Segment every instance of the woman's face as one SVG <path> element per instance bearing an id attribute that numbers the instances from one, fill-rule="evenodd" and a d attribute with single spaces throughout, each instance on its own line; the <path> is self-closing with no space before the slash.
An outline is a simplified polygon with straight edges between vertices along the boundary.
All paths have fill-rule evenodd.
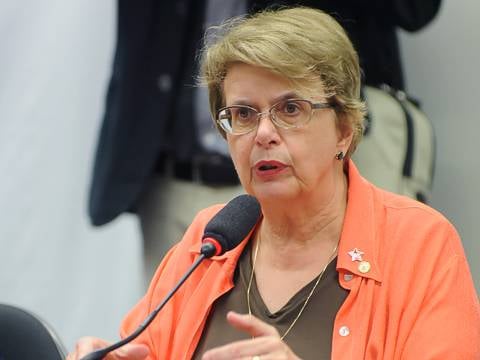
<path id="1" fill-rule="evenodd" d="M 231 155 L 241 182 L 247 193 L 254 195 L 261 201 L 315 196 L 330 191 L 336 179 L 341 162 L 335 159 L 335 154 L 340 150 L 346 153 L 351 140 L 351 131 L 343 136 L 336 126 L 336 114 L 332 108 L 314 110 L 311 121 L 301 127 L 292 129 L 277 128 L 272 122 L 268 114 L 261 117 L 257 129 L 242 135 L 226 134 Z M 224 94 L 226 106 L 239 105 L 247 105 L 261 112 L 265 112 L 280 100 L 288 98 L 303 98 L 292 87 L 288 80 L 265 69 L 241 63 L 237 63 L 229 67 L 224 83 Z M 326 102 L 320 81 L 319 90 L 315 97 L 307 99 L 314 103 L 319 102 Z"/>

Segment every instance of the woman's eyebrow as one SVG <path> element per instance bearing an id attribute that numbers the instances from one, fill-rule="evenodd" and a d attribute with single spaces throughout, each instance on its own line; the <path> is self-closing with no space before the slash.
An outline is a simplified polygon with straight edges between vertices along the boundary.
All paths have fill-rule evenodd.
<path id="1" fill-rule="evenodd" d="M 277 97 L 272 100 L 272 104 L 274 104 L 281 101 L 292 99 L 299 99 L 300 97 L 301 96 L 297 93 L 293 91 L 290 91 Z"/>
<path id="2" fill-rule="evenodd" d="M 281 101 L 292 99 L 296 99 L 300 98 L 299 94 L 293 91 L 287 91 L 289 92 L 280 95 L 274 98 L 270 101 L 271 105 L 273 105 Z M 256 105 L 253 105 L 254 101 L 246 99 L 247 98 L 238 98 L 240 99 L 236 99 L 230 104 L 228 106 L 242 105 L 251 107 L 256 108 Z"/>
<path id="3" fill-rule="evenodd" d="M 252 101 L 245 99 L 237 99 L 227 106 L 242 105 L 253 107 L 252 102 Z"/>

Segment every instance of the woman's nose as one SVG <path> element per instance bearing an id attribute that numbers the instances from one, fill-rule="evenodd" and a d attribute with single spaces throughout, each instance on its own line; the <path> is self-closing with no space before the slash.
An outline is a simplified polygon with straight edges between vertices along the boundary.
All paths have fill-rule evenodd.
<path id="1" fill-rule="evenodd" d="M 278 144 L 280 140 L 280 137 L 276 127 L 273 122 L 271 118 L 271 113 L 269 112 L 259 114 L 257 130 L 256 131 L 256 135 L 255 139 L 258 144 L 262 146 L 269 146 L 274 144 Z"/>

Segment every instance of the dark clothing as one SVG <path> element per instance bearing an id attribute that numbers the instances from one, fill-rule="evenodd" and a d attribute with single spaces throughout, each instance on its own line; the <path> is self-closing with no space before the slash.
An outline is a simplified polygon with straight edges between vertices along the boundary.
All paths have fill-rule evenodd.
<path id="1" fill-rule="evenodd" d="M 331 355 L 333 331 L 335 317 L 349 292 L 340 286 L 336 266 L 337 262 L 335 258 L 327 267 L 316 289 L 301 315 L 284 339 L 294 353 L 302 359 L 330 359 Z M 238 263 L 234 279 L 235 287 L 216 301 L 213 306 L 199 342 L 193 359 L 199 359 L 206 350 L 250 337 L 246 333 L 233 328 L 226 320 L 226 314 L 232 310 L 243 314 L 248 313 L 246 294 L 252 268 L 250 243 L 245 249 Z M 317 279 L 316 277 L 291 298 L 281 309 L 274 313 L 270 313 L 263 301 L 254 280 L 251 289 L 251 313 L 263 321 L 272 325 L 283 335 L 295 319 L 303 306 Z"/>
<path id="2" fill-rule="evenodd" d="M 218 164 L 219 173 L 234 171 L 230 161 L 218 156 L 195 158 L 201 152 L 196 137 L 193 116 L 193 90 L 196 55 L 195 50 L 200 44 L 203 26 L 203 14 L 206 0 L 157 1 L 153 0 L 136 1 L 118 0 L 117 42 L 111 80 L 109 84 L 104 117 L 97 148 L 89 198 L 89 215 L 93 225 L 103 225 L 126 211 L 135 211 L 135 205 L 152 174 L 163 166 L 157 162 L 165 157 L 173 158 L 192 169 L 187 175 L 199 172 L 192 168 L 199 162 Z M 347 29 L 360 55 L 368 84 L 388 83 L 394 87 L 402 88 L 403 84 L 397 40 L 395 30 L 397 26 L 412 31 L 419 29 L 431 20 L 438 11 L 440 0 L 380 0 L 358 1 L 347 0 L 303 1 L 249 1 L 249 8 L 257 10 L 276 3 L 291 4 L 302 4 L 323 9 L 329 13 L 338 13 L 337 17 Z M 226 176 L 227 180 L 236 177 Z"/>
<path id="3" fill-rule="evenodd" d="M 409 31 L 417 31 L 430 22 L 436 15 L 440 7 L 441 0 L 316 0 L 295 1 L 259 1 L 255 3 L 276 3 L 288 5 L 297 3 L 303 5 L 321 9 L 334 17 L 346 30 L 359 55 L 364 77 L 364 83 L 375 86 L 385 83 L 396 89 L 405 89 L 398 39 L 396 31 L 400 28 Z"/>
<path id="4" fill-rule="evenodd" d="M 97 149 L 89 200 L 89 214 L 93 225 L 102 225 L 112 220 L 121 213 L 131 210 L 156 166 L 160 154 L 173 151 L 181 159 L 189 159 L 196 150 L 195 132 L 191 122 L 194 63 L 199 38 L 191 35 L 202 32 L 202 17 L 197 15 L 202 12 L 204 1 L 147 1 L 135 2 L 120 0 L 118 6 L 117 43 L 112 76 L 108 90 L 105 113 Z"/>

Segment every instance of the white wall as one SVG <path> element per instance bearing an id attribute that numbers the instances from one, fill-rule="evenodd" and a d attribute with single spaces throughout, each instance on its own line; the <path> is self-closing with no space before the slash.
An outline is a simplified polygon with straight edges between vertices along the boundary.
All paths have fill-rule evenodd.
<path id="1" fill-rule="evenodd" d="M 92 334 L 116 340 L 118 325 L 122 316 L 140 297 L 140 270 L 137 227 L 133 219 L 125 216 L 117 222 L 100 230 L 93 230 L 89 225 L 86 216 L 86 196 L 92 157 L 102 110 L 106 82 L 109 77 L 114 40 L 115 0 L 84 0 L 78 1 L 46 0 L 4 1 L 0 2 L 0 296 L 0 302 L 13 303 L 35 311 L 51 323 L 70 349 L 78 336 Z"/>
<path id="2" fill-rule="evenodd" d="M 479 21 L 480 5 L 479 0 L 448 0 L 443 2 L 440 14 L 430 26 L 420 33 L 402 35 L 403 54 L 409 91 L 423 102 L 424 109 L 432 120 L 437 138 L 437 153 L 432 205 L 444 213 L 456 226 L 462 238 L 478 293 L 480 293 L 480 217 L 478 208 L 480 203 L 480 153 L 479 149 L 480 137 L 480 118 L 479 114 L 480 96 L 480 25 Z"/>

